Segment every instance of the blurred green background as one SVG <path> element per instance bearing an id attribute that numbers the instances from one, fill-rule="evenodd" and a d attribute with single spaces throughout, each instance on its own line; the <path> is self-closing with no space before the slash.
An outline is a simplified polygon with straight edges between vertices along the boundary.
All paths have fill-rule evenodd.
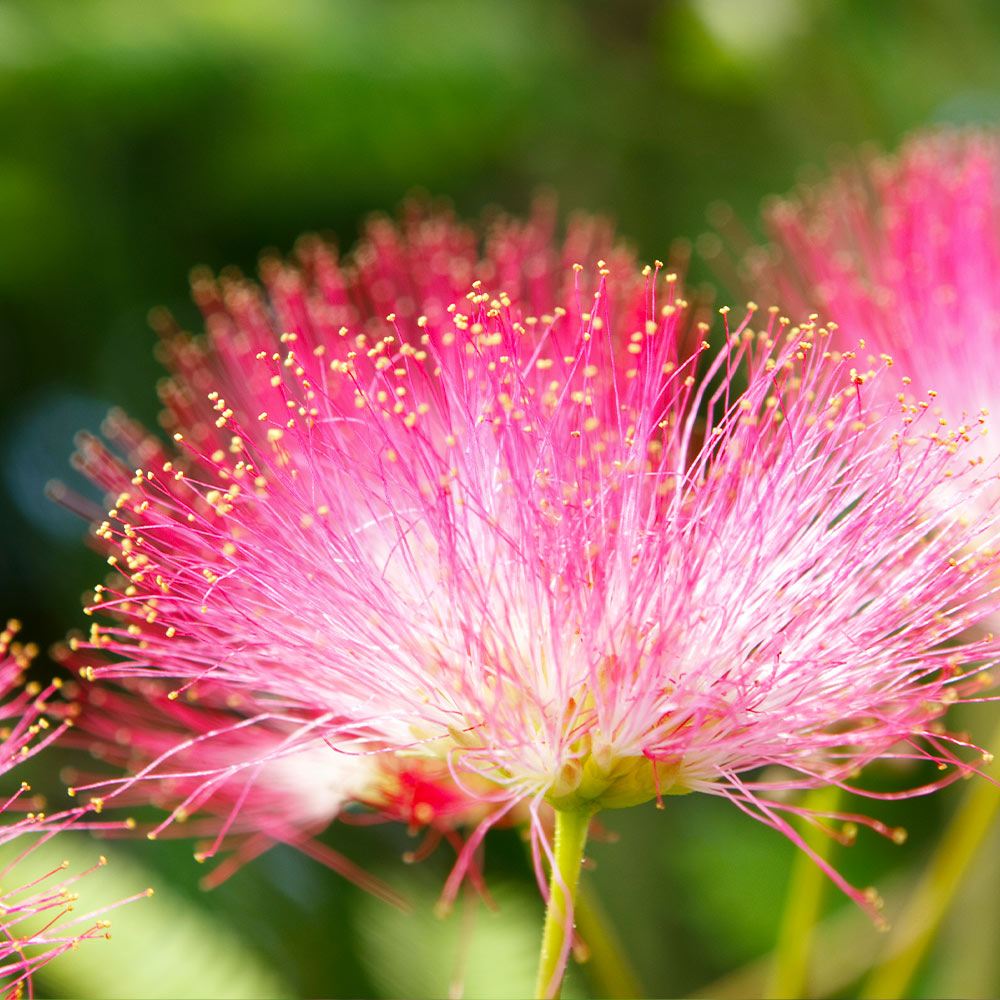
<path id="1" fill-rule="evenodd" d="M 647 260 L 667 253 L 674 238 L 697 240 L 710 204 L 723 198 L 751 225 L 762 195 L 789 190 L 804 169 L 822 167 L 838 149 L 871 141 L 890 147 L 910 128 L 938 121 L 995 122 L 1000 115 L 1000 5 L 990 0 L 496 0 L 160 0 L 0 0 L 0 615 L 22 618 L 25 636 L 47 645 L 83 622 L 79 595 L 103 575 L 102 560 L 83 545 L 81 524 L 41 497 L 48 478 L 66 477 L 74 431 L 96 425 L 112 402 L 153 425 L 157 370 L 146 312 L 161 303 L 194 326 L 185 277 L 193 264 L 253 266 L 262 247 L 288 248 L 303 229 L 328 232 L 346 248 L 371 209 L 392 210 L 414 187 L 449 197 L 467 217 L 494 203 L 523 212 L 539 188 L 556 191 L 562 209 L 610 214 Z M 115 915 L 115 940 L 81 949 L 38 979 L 44 996 L 443 995 L 470 935 L 467 996 L 508 995 L 530 988 L 542 909 L 517 836 L 497 833 L 487 845 L 487 876 L 503 907 L 441 922 L 430 913 L 449 862 L 444 849 L 420 866 L 404 867 L 405 831 L 337 826 L 327 839 L 414 898 L 416 914 L 406 919 L 290 850 L 275 850 L 211 893 L 202 893 L 188 843 L 110 845 L 114 865 L 88 879 L 112 897 L 155 884 L 160 895 Z M 621 841 L 594 844 L 592 881 L 652 995 L 752 995 L 760 990 L 761 960 L 773 944 L 792 853 L 791 845 L 721 801 L 690 798 L 605 819 Z M 996 947 L 998 876 L 995 850 L 982 856 L 975 881 L 914 989 L 921 995 L 988 996 L 1000 993 Z M 891 898 L 931 850 L 956 794 L 875 807 L 879 816 L 912 831 L 905 848 L 864 835 L 837 860 L 856 885 L 875 881 Z M 834 975 L 845 955 L 862 964 L 881 942 L 865 918 L 831 892 L 825 991 L 851 996 L 859 969 Z M 582 974 L 567 989 L 580 997 L 590 988 Z M 969 718 L 983 740 L 989 719 Z M 695 260 L 694 281 L 711 277 Z"/>

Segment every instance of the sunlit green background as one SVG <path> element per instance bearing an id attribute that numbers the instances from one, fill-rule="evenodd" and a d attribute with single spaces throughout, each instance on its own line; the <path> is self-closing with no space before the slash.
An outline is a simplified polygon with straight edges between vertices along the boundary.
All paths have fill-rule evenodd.
<path id="1" fill-rule="evenodd" d="M 153 424 L 157 369 L 145 312 L 160 303 L 195 325 L 185 280 L 192 264 L 253 266 L 262 247 L 288 248 L 301 230 L 323 230 L 349 246 L 366 212 L 394 207 L 414 187 L 450 197 L 465 216 L 494 203 L 522 212 L 540 188 L 556 191 L 562 208 L 609 213 L 646 258 L 665 255 L 676 237 L 696 241 L 711 203 L 723 198 L 751 225 L 762 195 L 788 190 L 808 167 L 822 167 L 838 149 L 871 141 L 891 147 L 906 130 L 935 121 L 995 121 L 1000 114 L 1000 3 L 977 0 L 409 0 L 0 0 L 0 608 L 44 646 L 81 624 L 80 594 L 102 576 L 102 561 L 81 542 L 81 524 L 41 498 L 46 480 L 66 476 L 72 436 L 82 426 L 94 427 L 112 402 Z M 405 867 L 399 857 L 411 845 L 403 830 L 337 827 L 328 841 L 408 893 L 417 911 L 407 919 L 292 851 L 275 850 L 211 893 L 201 893 L 189 843 L 105 845 L 114 862 L 80 887 L 113 898 L 153 884 L 160 894 L 115 915 L 113 942 L 91 944 L 38 978 L 43 995 L 148 997 L 444 995 L 465 957 L 467 996 L 510 995 L 530 989 L 542 911 L 518 837 L 500 832 L 487 845 L 486 874 L 502 907 L 496 916 L 469 903 L 444 923 L 430 913 L 450 861 L 445 848 L 419 866 Z M 619 842 L 595 842 L 590 879 L 652 995 L 755 995 L 774 939 L 793 848 L 723 802 L 693 797 L 603 818 Z M 915 987 L 915 995 L 986 996 L 1000 993 L 997 948 L 1000 844 L 994 839 Z M 909 879 L 933 848 L 957 797 L 947 794 L 913 803 L 875 805 L 880 817 L 911 829 L 905 848 L 865 835 L 836 859 L 855 884 L 877 883 L 899 913 Z M 847 997 L 882 939 L 860 913 L 831 891 L 816 988 Z M 86 861 L 97 849 L 82 838 L 54 851 Z M 986 740 L 987 712 L 967 723 Z M 566 992 L 589 995 L 582 973 Z M 696 260 L 695 280 L 712 277 Z"/>

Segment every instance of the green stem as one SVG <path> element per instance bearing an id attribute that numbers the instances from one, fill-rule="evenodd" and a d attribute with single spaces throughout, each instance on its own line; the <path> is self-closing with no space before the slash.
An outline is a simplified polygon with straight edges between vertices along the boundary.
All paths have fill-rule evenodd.
<path id="1" fill-rule="evenodd" d="M 608 919 L 595 894 L 583 883 L 578 890 L 575 914 L 578 932 L 587 949 L 588 955 L 584 969 L 595 996 L 637 998 L 643 996 L 643 990 L 635 972 L 627 959 L 618 936 Z"/>
<path id="2" fill-rule="evenodd" d="M 569 929 L 567 918 L 575 899 L 583 856 L 593 809 L 567 810 L 556 809 L 555 814 L 555 859 L 549 885 L 549 898 L 545 919 L 536 990 L 536 998 L 559 998 L 562 978 L 556 979 L 556 973 Z"/>
<path id="3" fill-rule="evenodd" d="M 874 968 L 862 991 L 861 997 L 902 997 L 928 949 L 995 817 L 1000 803 L 1000 787 L 991 780 L 973 778 L 974 783 L 966 792 L 957 812 L 949 824 L 930 862 L 906 906 L 906 910 L 886 948 L 888 957 Z M 1000 745 L 1000 730 L 990 744 L 996 750 Z"/>
<path id="4" fill-rule="evenodd" d="M 795 855 L 772 967 L 765 995 L 769 1000 L 781 1000 L 806 996 L 813 930 L 818 921 L 822 900 L 828 881 L 827 877 L 810 856 L 800 849 Z M 842 792 L 837 786 L 828 786 L 811 791 L 804 801 L 805 807 L 818 813 L 829 813 L 837 811 Z M 834 844 L 833 838 L 810 826 L 801 832 L 808 846 L 824 860 L 828 860 Z"/>

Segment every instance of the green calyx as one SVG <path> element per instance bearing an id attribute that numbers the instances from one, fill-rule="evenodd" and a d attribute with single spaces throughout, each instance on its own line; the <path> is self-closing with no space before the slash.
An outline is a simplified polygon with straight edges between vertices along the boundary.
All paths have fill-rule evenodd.
<path id="1" fill-rule="evenodd" d="M 566 761 L 545 799 L 557 810 L 591 810 L 624 808 L 645 803 L 662 794 L 685 794 L 689 789 L 676 783 L 681 768 L 679 762 L 654 761 L 644 756 L 613 757 L 609 749 Z"/>

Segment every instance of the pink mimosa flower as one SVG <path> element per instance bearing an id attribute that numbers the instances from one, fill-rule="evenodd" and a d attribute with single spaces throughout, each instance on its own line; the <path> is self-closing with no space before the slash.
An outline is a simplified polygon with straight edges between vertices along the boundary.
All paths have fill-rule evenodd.
<path id="1" fill-rule="evenodd" d="M 77 823 L 88 809 L 77 809 L 49 815 L 31 809 L 30 786 L 23 781 L 13 793 L 0 797 L 0 808 L 4 821 L 0 828 L 0 844 L 7 845 L 24 838 L 28 844 L 2 872 L 5 887 L 0 891 L 0 990 L 6 998 L 31 994 L 31 974 L 65 951 L 76 948 L 81 940 L 107 936 L 108 921 L 104 917 L 109 907 L 70 917 L 77 897 L 72 885 L 89 871 L 66 877 L 64 865 L 34 878 L 19 887 L 10 888 L 17 880 L 17 868 L 39 843 L 74 825 L 95 826 Z M 45 714 L 48 707 L 46 701 L 57 689 L 55 684 L 44 690 L 34 685 L 22 686 L 23 675 L 34 649 L 12 642 L 18 623 L 11 621 L 0 633 L 0 723 L 0 774 L 5 774 L 40 751 L 65 731 L 65 723 L 50 725 Z M 103 857 L 94 868 L 104 864 Z"/>
<path id="2" fill-rule="evenodd" d="M 857 769 L 883 755 L 934 760 L 945 772 L 913 795 L 975 768 L 939 723 L 948 705 L 980 689 L 979 666 L 997 657 L 997 643 L 962 633 L 1000 604 L 988 561 L 967 556 L 970 539 L 996 535 L 995 510 L 938 503 L 940 495 L 979 498 L 989 476 L 964 428 L 941 428 L 930 415 L 881 402 L 894 374 L 882 362 L 827 352 L 828 331 L 813 321 L 789 328 L 773 314 L 751 331 L 755 316 L 688 351 L 686 309 L 673 274 L 590 258 L 560 273 L 562 253 L 534 254 L 545 280 L 528 281 L 529 266 L 462 265 L 463 289 L 446 261 L 459 232 L 447 222 L 424 220 L 438 235 L 434 254 L 388 230 L 341 265 L 312 243 L 299 269 L 270 263 L 263 269 L 271 300 L 244 283 L 196 281 L 196 293 L 210 320 L 203 344 L 168 332 L 173 380 L 163 393 L 178 452 L 170 453 L 117 413 L 105 431 L 130 466 L 94 438 L 82 439 L 79 466 L 111 493 L 113 506 L 97 533 L 112 549 L 112 581 L 97 588 L 93 610 L 112 616 L 82 645 L 120 658 L 83 669 L 84 677 L 170 677 L 181 693 L 215 685 L 244 691 L 261 714 L 302 712 L 301 745 L 322 736 L 346 752 L 398 754 L 446 763 L 456 783 L 491 806 L 465 846 L 445 893 L 452 895 L 487 829 L 518 804 L 530 811 L 537 867 L 551 850 L 542 822 L 550 806 L 565 812 L 622 807 L 694 790 L 719 795 L 801 843 L 771 792 L 851 781 Z M 874 901 L 828 869 L 839 885 L 870 910 Z M 515 256 L 524 234 L 513 229 L 506 251 Z"/>
<path id="3" fill-rule="evenodd" d="M 900 374 L 912 380 L 912 391 L 949 419 L 988 422 L 986 411 L 1000 407 L 1000 389 L 990 361 L 996 355 L 1000 305 L 1000 136 L 978 131 L 944 130 L 917 133 L 904 142 L 897 155 L 869 155 L 845 164 L 824 182 L 802 188 L 794 197 L 770 202 L 764 224 L 774 242 L 772 254 L 750 253 L 750 283 L 756 288 L 766 285 L 785 309 L 808 312 L 816 309 L 837 322 L 845 343 L 864 337 L 874 349 L 892 354 Z"/>

